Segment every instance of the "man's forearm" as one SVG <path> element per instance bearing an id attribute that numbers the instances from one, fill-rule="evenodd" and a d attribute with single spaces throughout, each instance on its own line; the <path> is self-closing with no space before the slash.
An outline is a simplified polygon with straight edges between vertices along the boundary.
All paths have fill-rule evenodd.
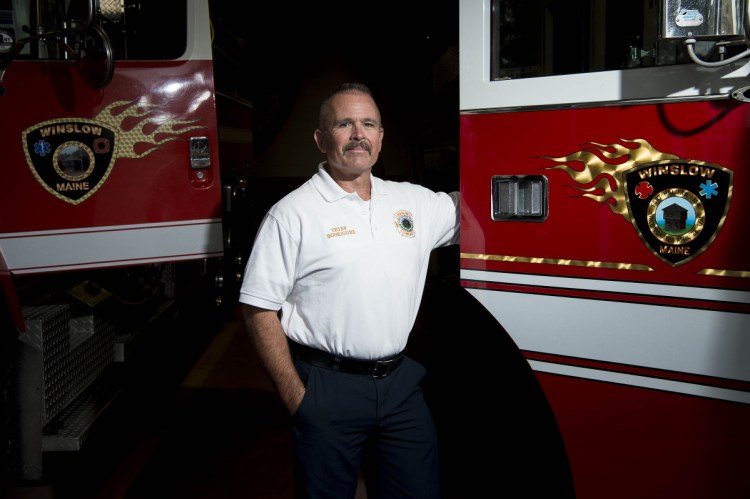
<path id="1" fill-rule="evenodd" d="M 296 411 L 304 395 L 305 388 L 298 375 L 290 354 L 288 342 L 276 312 L 247 305 L 242 305 L 242 311 L 253 349 L 291 415 Z"/>

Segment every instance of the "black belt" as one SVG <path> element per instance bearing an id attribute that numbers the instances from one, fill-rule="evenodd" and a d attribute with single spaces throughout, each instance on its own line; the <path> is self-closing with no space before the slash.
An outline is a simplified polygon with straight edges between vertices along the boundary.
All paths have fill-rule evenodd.
<path id="1" fill-rule="evenodd" d="M 353 374 L 367 375 L 372 377 L 379 378 L 385 377 L 398 367 L 404 358 L 403 352 L 389 358 L 377 360 L 360 360 L 343 357 L 326 352 L 307 346 L 289 340 L 290 349 L 294 357 L 311 365 L 340 371 Z"/>

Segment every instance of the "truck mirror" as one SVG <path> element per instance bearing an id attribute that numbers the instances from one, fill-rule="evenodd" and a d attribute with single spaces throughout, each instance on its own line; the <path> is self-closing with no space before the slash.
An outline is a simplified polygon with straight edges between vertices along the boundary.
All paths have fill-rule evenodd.
<path id="1" fill-rule="evenodd" d="M 112 46 L 109 38 L 105 31 L 97 24 L 91 24 L 86 30 L 84 34 L 84 45 L 78 60 L 78 65 L 81 76 L 88 85 L 94 88 L 102 88 L 109 84 L 112 78 L 114 71 L 114 59 Z"/>
<path id="2" fill-rule="evenodd" d="M 708 67 L 724 66 L 746 57 L 750 56 L 750 21 L 748 14 L 750 10 L 750 1 L 736 0 L 697 0 L 686 4 L 680 0 L 663 0 L 661 4 L 660 21 L 660 38 L 665 39 L 674 39 L 683 40 L 691 60 L 697 64 Z M 695 46 L 700 41 L 709 41 L 717 46 L 721 56 L 720 60 L 711 62 L 703 60 L 697 53 Z M 725 57 L 727 47 L 744 43 L 749 49 L 729 57 Z"/>

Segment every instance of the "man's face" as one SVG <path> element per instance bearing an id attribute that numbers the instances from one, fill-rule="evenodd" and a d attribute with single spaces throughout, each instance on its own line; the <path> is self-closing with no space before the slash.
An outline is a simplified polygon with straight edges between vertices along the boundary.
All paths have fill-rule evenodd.
<path id="1" fill-rule="evenodd" d="M 329 119 L 324 130 L 316 130 L 315 139 L 321 152 L 325 153 L 330 167 L 347 176 L 358 176 L 364 172 L 370 170 L 377 160 L 382 145 L 383 131 L 380 121 L 380 114 L 372 98 L 366 94 L 356 93 L 344 93 L 335 96 L 331 102 Z"/>

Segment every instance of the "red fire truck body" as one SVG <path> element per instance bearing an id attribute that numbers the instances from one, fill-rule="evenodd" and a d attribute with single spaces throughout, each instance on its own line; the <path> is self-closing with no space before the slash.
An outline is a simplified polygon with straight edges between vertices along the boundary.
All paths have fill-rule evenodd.
<path id="1" fill-rule="evenodd" d="M 5 149 L 6 178 L 0 234 L 1 246 L 7 269 L 15 275 L 214 257 L 222 254 L 221 223 L 221 201 L 214 88 L 207 5 L 196 3 L 190 13 L 200 34 L 191 33 L 193 42 L 181 57 L 170 62 L 118 61 L 111 82 L 104 88 L 92 88 L 83 81 L 76 63 L 70 61 L 16 60 L 9 67 L 4 80 L 5 94 L 1 100 Z M 191 165 L 191 147 L 205 147 L 200 166 Z M 81 155 L 82 166 L 69 166 L 65 172 L 64 154 Z"/>
<path id="2" fill-rule="evenodd" d="M 744 96 L 748 83 L 747 58 L 709 67 L 692 62 L 615 69 L 590 67 L 562 74 L 529 71 L 527 59 L 512 68 L 512 22 L 525 14 L 517 2 L 461 2 L 460 19 L 460 166 L 462 205 L 461 284 L 492 314 L 520 349 L 543 389 L 562 436 L 577 498 L 747 497 L 750 492 L 747 470 L 750 434 L 750 257 L 746 215 L 750 212 L 747 195 L 750 109 Z M 590 37 L 609 47 L 611 20 L 627 21 L 601 1 L 591 14 Z M 567 28 L 547 18 L 545 54 L 535 69 L 553 66 L 552 30 Z M 659 9 L 645 4 L 631 12 L 637 20 L 642 15 L 644 45 L 649 41 L 648 20 Z M 667 42 L 649 34 L 659 51 Z M 568 34 L 573 38 L 579 26 L 572 25 Z M 550 7 L 547 16 L 563 15 Z M 543 25 L 544 16 L 530 18 Z"/>
<path id="3" fill-rule="evenodd" d="M 750 493 L 746 456 L 750 448 L 750 261 L 746 227 L 750 112 L 746 96 L 749 70 L 746 57 L 705 66 L 684 57 L 683 35 L 660 37 L 660 23 L 695 29 L 703 19 L 699 9 L 670 10 L 674 3 L 585 1 L 560 2 L 482 0 L 460 2 L 460 93 L 461 285 L 486 309 L 517 346 L 540 385 L 564 445 L 577 498 L 746 498 Z M 0 279 L 3 309 L 10 317 L 2 358 L 16 377 L 2 386 L 14 404 L 8 476 L 33 482 L 42 476 L 42 451 L 77 450 L 87 436 L 81 406 L 107 406 L 113 393 L 90 394 L 112 367 L 129 366 L 135 344 L 150 350 L 143 334 L 174 301 L 189 298 L 180 308 L 203 316 L 210 308 L 189 306 L 222 279 L 215 266 L 229 246 L 226 207 L 234 192 L 222 192 L 221 175 L 233 154 L 219 156 L 218 96 L 214 80 L 208 5 L 201 0 L 141 2 L 137 10 L 119 13 L 107 2 L 0 2 L 0 120 L 5 188 L 0 199 Z M 58 11 L 62 4 L 95 6 L 95 18 Z M 229 132 L 238 157 L 245 154 L 248 129 Z M 722 30 L 699 37 L 699 45 L 725 39 Z"/>
<path id="4" fill-rule="evenodd" d="M 0 135 L 3 141 L 4 192 L 0 199 L 0 255 L 3 379 L 3 455 L 8 458 L 4 471 L 10 481 L 40 481 L 44 475 L 42 465 L 44 452 L 79 450 L 98 419 L 128 386 L 154 369 L 160 374 L 148 383 L 152 389 L 163 384 L 184 352 L 209 338 L 220 317 L 224 220 L 211 25 L 208 1 L 183 0 L 125 5 L 121 2 L 6 2 L 0 4 Z"/>

